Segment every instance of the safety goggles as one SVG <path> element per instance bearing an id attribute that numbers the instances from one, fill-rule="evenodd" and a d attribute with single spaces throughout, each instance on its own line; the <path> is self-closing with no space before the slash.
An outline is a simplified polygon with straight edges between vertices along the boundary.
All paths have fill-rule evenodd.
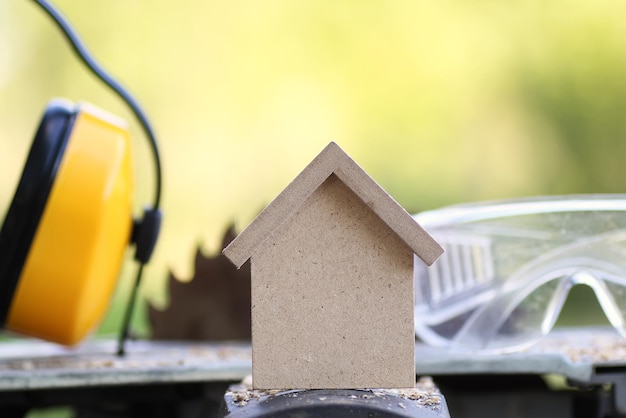
<path id="1" fill-rule="evenodd" d="M 415 313 L 416 335 L 427 343 L 459 349 L 498 352 L 511 351 L 526 347 L 550 332 L 572 287 L 579 284 L 587 285 L 593 290 L 608 320 L 622 336 L 626 337 L 626 195 L 581 195 L 536 198 L 454 206 L 418 214 L 415 219 L 443 245 L 446 251 L 432 267 L 415 262 L 416 299 Z"/>

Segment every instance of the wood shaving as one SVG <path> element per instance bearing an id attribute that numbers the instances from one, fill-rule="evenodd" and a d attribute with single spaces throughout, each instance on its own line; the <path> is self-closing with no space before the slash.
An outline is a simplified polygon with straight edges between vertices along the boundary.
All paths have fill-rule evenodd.
<path id="1" fill-rule="evenodd" d="M 88 370 L 153 368 L 157 367 L 164 368 L 176 367 L 195 364 L 199 362 L 219 362 L 237 360 L 247 360 L 251 357 L 249 349 L 243 346 L 235 345 L 185 345 L 172 349 L 161 349 L 155 343 L 153 352 L 135 352 L 131 349 L 125 357 L 118 357 L 109 352 L 83 354 L 70 352 L 66 355 L 59 355 L 44 357 L 0 359 L 0 370 L 30 371 L 51 370 Z"/>
<path id="2" fill-rule="evenodd" d="M 421 405 L 432 407 L 439 406 L 442 402 L 442 396 L 431 377 L 421 377 L 416 384 L 414 388 L 398 389 L 377 389 L 372 391 L 376 396 L 393 395 L 398 396 L 404 399 L 415 401 Z"/>
<path id="3" fill-rule="evenodd" d="M 227 391 L 225 396 L 230 396 L 232 399 L 234 404 L 240 407 L 244 406 L 252 399 L 260 398 L 260 394 L 256 391 L 252 391 L 244 390 L 242 391 Z"/>
<path id="4" fill-rule="evenodd" d="M 288 394 L 293 397 L 297 396 L 297 391 L 290 390 L 286 391 L 282 390 L 261 390 L 252 388 L 252 377 L 249 375 L 244 378 L 240 384 L 231 386 L 225 395 L 228 397 L 232 398 L 233 402 L 236 406 L 243 407 L 252 399 L 258 399 L 262 397 L 272 397 L 281 394 Z"/>
<path id="5" fill-rule="evenodd" d="M 554 340 L 546 339 L 535 346 L 525 350 L 530 353 L 541 353 L 548 352 L 561 353 L 573 362 L 580 363 L 622 363 L 626 358 L 626 340 L 615 333 L 599 333 L 592 337 L 582 338 L 576 339 L 563 332 L 565 338 Z"/>
<path id="6" fill-rule="evenodd" d="M 349 395 L 349 399 L 370 399 L 375 397 L 388 396 L 395 396 L 406 400 L 413 401 L 423 406 L 430 407 L 439 407 L 442 402 L 442 396 L 431 377 L 421 377 L 413 388 L 393 389 L 361 389 L 365 392 L 362 396 Z M 250 400 L 281 395 L 292 397 L 297 397 L 299 392 L 303 391 L 302 389 L 290 390 L 260 390 L 252 389 L 252 381 L 251 376 L 247 376 L 240 384 L 231 386 L 226 393 L 226 397 L 230 397 L 235 405 L 241 407 L 246 406 Z M 403 409 L 406 409 L 406 405 L 399 401 L 398 406 Z M 327 396 L 319 397 L 319 401 L 325 401 Z"/>

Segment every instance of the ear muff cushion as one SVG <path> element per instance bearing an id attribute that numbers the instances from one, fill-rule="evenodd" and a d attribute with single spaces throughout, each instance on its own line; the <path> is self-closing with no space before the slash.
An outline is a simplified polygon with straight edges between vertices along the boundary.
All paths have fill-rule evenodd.
<path id="1" fill-rule="evenodd" d="M 5 329 L 63 344 L 72 345 L 80 341 L 96 325 L 108 306 L 129 240 L 132 226 L 132 197 L 134 192 L 130 151 L 130 139 L 127 130 L 116 120 L 90 107 L 81 106 L 78 111 L 34 238 L 8 312 Z"/>
<path id="2" fill-rule="evenodd" d="M 73 124 L 75 113 L 74 106 L 67 101 L 56 100 L 49 103 L 45 111 L 30 149 L 19 183 L 0 230 L 0 326 L 4 325 L 13 295 L 27 255 L 36 231 L 68 139 L 68 134 Z"/>

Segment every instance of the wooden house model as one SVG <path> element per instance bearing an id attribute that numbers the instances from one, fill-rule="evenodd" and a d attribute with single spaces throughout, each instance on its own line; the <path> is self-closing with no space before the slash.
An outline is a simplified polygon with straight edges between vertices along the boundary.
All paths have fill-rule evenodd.
<path id="1" fill-rule="evenodd" d="M 414 286 L 413 277 L 414 253 L 430 266 L 444 250 L 427 232 L 335 143 L 330 143 L 251 223 L 223 252 L 238 268 L 251 259 L 252 370 L 253 386 L 258 389 L 321 388 L 378 388 L 413 387 L 415 382 Z"/>

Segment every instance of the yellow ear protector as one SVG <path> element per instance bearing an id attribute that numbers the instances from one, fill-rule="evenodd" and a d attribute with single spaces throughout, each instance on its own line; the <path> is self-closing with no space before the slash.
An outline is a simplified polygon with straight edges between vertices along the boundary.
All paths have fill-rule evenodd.
<path id="1" fill-rule="evenodd" d="M 0 231 L 0 326 L 11 331 L 67 345 L 79 343 L 102 317 L 108 305 L 128 244 L 136 244 L 135 258 L 140 264 L 120 336 L 119 351 L 122 355 L 133 306 L 144 265 L 149 259 L 157 239 L 161 217 L 159 208 L 161 181 L 160 159 L 154 136 L 146 118 L 134 99 L 94 61 L 64 18 L 44 0 L 34 0 L 57 24 L 81 59 L 93 73 L 121 96 L 138 118 L 149 139 L 156 166 L 156 196 L 152 208 L 146 210 L 141 220 L 133 221 L 132 212 L 133 185 L 130 136 L 123 122 L 90 105 L 54 100 L 47 106 L 31 147 L 22 175 Z"/>

